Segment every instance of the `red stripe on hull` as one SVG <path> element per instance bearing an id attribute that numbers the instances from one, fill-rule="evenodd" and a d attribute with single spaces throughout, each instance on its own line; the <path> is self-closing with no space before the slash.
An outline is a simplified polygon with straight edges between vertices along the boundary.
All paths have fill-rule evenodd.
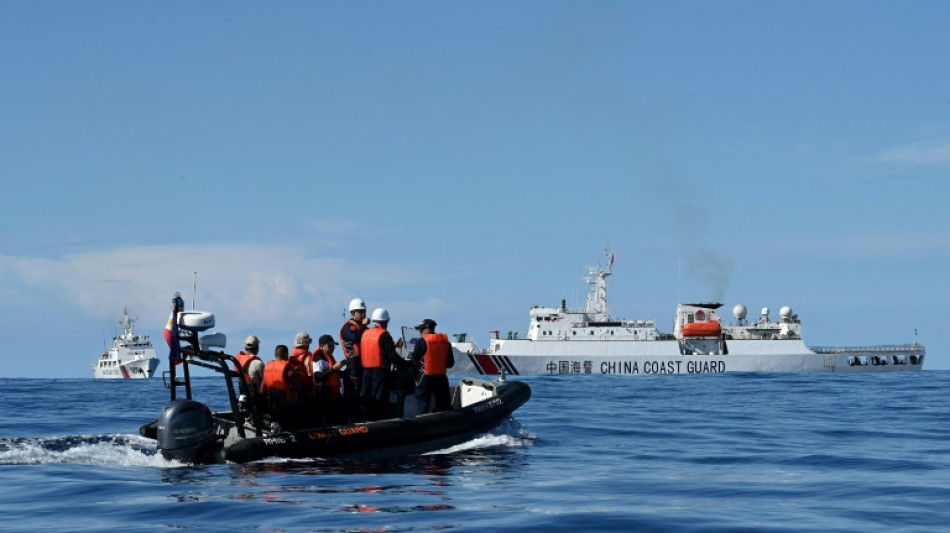
<path id="1" fill-rule="evenodd" d="M 500 374 L 500 372 L 490 355 L 484 354 L 473 354 L 483 374 L 492 375 Z"/>

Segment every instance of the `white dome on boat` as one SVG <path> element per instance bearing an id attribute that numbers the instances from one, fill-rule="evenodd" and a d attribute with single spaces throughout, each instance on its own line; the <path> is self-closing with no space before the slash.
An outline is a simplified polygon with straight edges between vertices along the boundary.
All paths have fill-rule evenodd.
<path id="1" fill-rule="evenodd" d="M 792 310 L 790 306 L 783 306 L 780 310 L 780 316 L 787 319 L 787 318 L 791 317 L 792 313 Z"/>
<path id="2" fill-rule="evenodd" d="M 212 348 L 226 348 L 226 335 L 223 333 L 213 333 L 211 334 L 204 335 L 199 338 L 199 345 L 202 350 L 209 350 Z"/>
<path id="3" fill-rule="evenodd" d="M 747 315 L 747 311 L 746 307 L 742 304 L 737 304 L 733 309 L 733 314 L 737 320 L 744 320 Z"/>
<path id="4" fill-rule="evenodd" d="M 179 324 L 181 328 L 191 331 L 204 331 L 215 327 L 215 317 L 211 312 L 189 310 L 179 312 Z"/>

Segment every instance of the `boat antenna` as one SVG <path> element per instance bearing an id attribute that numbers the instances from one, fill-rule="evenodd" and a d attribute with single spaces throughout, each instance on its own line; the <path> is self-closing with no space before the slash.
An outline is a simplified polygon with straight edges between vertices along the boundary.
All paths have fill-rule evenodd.
<path id="1" fill-rule="evenodd" d="M 192 305 L 193 311 L 195 308 L 196 291 L 197 277 L 197 271 L 194 271 L 193 290 L 193 307 Z"/>

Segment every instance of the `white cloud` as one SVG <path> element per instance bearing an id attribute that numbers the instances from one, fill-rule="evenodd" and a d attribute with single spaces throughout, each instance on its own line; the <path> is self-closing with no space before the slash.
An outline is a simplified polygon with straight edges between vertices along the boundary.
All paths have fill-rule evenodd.
<path id="1" fill-rule="evenodd" d="M 950 234 L 944 233 L 878 233 L 880 234 L 856 236 L 845 239 L 841 244 L 842 249 L 859 256 L 876 256 L 917 257 L 930 254 L 950 251 Z"/>
<path id="2" fill-rule="evenodd" d="M 880 161 L 913 165 L 928 164 L 950 164 L 950 142 L 941 142 L 943 143 L 920 144 L 897 147 L 886 150 L 879 155 L 876 159 Z"/>
<path id="3" fill-rule="evenodd" d="M 145 323 L 165 322 L 173 293 L 179 290 L 191 308 L 194 275 L 197 271 L 196 307 L 214 312 L 220 325 L 227 324 L 229 329 L 248 327 L 282 327 L 289 323 L 303 324 L 331 318 L 335 322 L 349 299 L 374 287 L 421 283 L 429 273 L 413 265 L 355 265 L 338 258 L 318 257 L 298 247 L 241 245 L 167 245 L 163 246 L 140 246 L 71 254 L 55 259 L 0 256 L 0 291 L 7 305 L 35 305 L 39 294 L 58 293 L 64 301 L 93 316 L 114 317 L 126 306 Z M 420 302 L 406 307 L 422 307 L 433 303 Z"/>
<path id="4" fill-rule="evenodd" d="M 785 238 L 779 242 L 749 243 L 758 249 L 791 256 L 813 255 L 831 258 L 849 257 L 858 259 L 871 258 L 903 257 L 909 259 L 917 259 L 944 255 L 950 252 L 950 233 L 936 231 L 905 233 L 900 232 L 864 234 L 842 234 L 832 232 L 820 235 L 795 238 Z"/>

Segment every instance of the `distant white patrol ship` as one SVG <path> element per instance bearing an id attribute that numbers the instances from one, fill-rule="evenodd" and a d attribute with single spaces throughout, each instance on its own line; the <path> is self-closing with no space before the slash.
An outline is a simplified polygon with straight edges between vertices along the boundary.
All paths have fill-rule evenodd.
<path id="1" fill-rule="evenodd" d="M 135 318 L 129 316 L 126 308 L 123 319 L 119 322 L 123 329 L 123 333 L 113 339 L 113 345 L 107 352 L 101 355 L 96 365 L 93 366 L 94 378 L 99 379 L 146 379 L 152 377 L 159 365 L 160 361 L 156 356 L 149 336 L 141 336 L 134 333 Z"/>
<path id="2" fill-rule="evenodd" d="M 497 333 L 486 350 L 479 350 L 462 335 L 456 337 L 456 362 L 451 374 L 506 374 L 525 375 L 569 374 L 619 374 L 628 375 L 691 374 L 733 372 L 832 372 L 839 373 L 921 371 L 926 349 L 915 341 L 911 344 L 852 347 L 807 347 L 802 338 L 800 321 L 790 307 L 781 307 L 777 321 L 772 320 L 767 307 L 757 320 L 747 320 L 746 306 L 737 305 L 732 309 L 737 322 L 724 326 L 717 312 L 721 303 L 678 304 L 673 333 L 660 333 L 653 320 L 621 320 L 612 318 L 608 310 L 606 278 L 611 275 L 612 255 L 608 253 L 608 266 L 590 267 L 586 280 L 590 287 L 585 309 L 568 309 L 563 299 L 559 308 L 535 307 L 531 309 L 527 338 L 518 338 L 515 332 L 502 339 Z"/>

